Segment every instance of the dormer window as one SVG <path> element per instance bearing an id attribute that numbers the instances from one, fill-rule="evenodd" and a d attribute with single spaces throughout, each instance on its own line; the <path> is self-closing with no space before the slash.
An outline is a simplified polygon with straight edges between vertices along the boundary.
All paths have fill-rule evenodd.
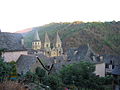
<path id="1" fill-rule="evenodd" d="M 111 65 L 113 63 L 111 59 L 110 62 Z"/>

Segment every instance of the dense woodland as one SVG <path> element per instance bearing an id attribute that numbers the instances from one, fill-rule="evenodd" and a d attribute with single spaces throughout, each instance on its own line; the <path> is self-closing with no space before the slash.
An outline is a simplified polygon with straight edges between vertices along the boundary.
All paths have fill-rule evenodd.
<path id="1" fill-rule="evenodd" d="M 56 32 L 59 32 L 59 34 L 62 40 L 63 44 L 64 51 L 71 47 L 79 47 L 79 45 L 83 44 L 87 44 L 89 43 L 91 47 L 96 53 L 103 54 L 112 54 L 119 55 L 120 53 L 120 21 L 116 22 L 117 21 L 107 22 L 89 22 L 85 23 L 80 21 L 76 21 L 71 23 L 69 22 L 52 23 L 48 24 L 44 25 L 45 26 L 34 27 L 32 31 L 23 34 L 25 39 L 25 45 L 30 48 L 31 47 L 31 43 L 33 39 L 34 35 L 34 31 L 37 30 L 38 30 L 39 35 L 41 39 L 41 41 L 43 41 L 45 32 L 47 31 L 49 35 L 51 41 L 54 40 L 54 35 L 55 37 Z"/>

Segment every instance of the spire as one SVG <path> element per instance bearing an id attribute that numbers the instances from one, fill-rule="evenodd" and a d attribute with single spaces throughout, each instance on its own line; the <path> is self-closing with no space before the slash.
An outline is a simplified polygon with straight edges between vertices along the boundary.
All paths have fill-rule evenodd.
<path id="1" fill-rule="evenodd" d="M 61 40 L 57 31 L 56 40 L 55 38 L 55 43 L 61 43 Z"/>
<path id="2" fill-rule="evenodd" d="M 38 33 L 37 29 L 36 31 L 35 29 L 34 40 L 40 40 Z"/>
<path id="3" fill-rule="evenodd" d="M 45 34 L 45 43 L 50 43 L 50 42 L 47 32 Z"/>

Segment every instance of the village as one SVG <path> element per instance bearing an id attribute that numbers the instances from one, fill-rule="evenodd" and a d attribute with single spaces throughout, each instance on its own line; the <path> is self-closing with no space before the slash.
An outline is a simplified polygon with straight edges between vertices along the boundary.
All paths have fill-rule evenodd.
<path id="1" fill-rule="evenodd" d="M 67 65 L 75 63 L 79 63 L 80 61 L 84 61 L 89 62 L 95 65 L 95 69 L 94 73 L 99 77 L 103 77 L 111 75 L 115 76 L 116 79 L 118 78 L 119 79 L 120 73 L 120 56 L 112 55 L 102 55 L 96 54 L 92 48 L 91 47 L 89 43 L 87 44 L 81 45 L 77 48 L 69 48 L 65 53 L 62 46 L 62 42 L 59 35 L 59 32 L 56 33 L 56 37 L 55 35 L 54 38 L 53 42 L 50 41 L 49 33 L 46 32 L 44 36 L 44 43 L 43 41 L 42 43 L 37 30 L 35 30 L 34 33 L 33 41 L 31 42 L 32 46 L 33 47 L 29 48 L 25 47 L 24 43 L 24 39 L 22 35 L 18 33 L 0 32 L 0 49 L 2 49 L 4 50 L 1 55 L 1 56 L 4 60 L 4 62 L 9 62 L 13 61 L 16 62 L 17 73 L 20 75 L 23 75 L 30 71 L 31 72 L 35 72 L 36 68 L 39 67 L 46 69 L 46 68 L 51 69 L 49 73 L 57 73 L 61 68 L 66 66 Z M 117 86 L 116 87 L 120 86 L 118 85 L 119 81 L 120 80 L 117 80 L 115 82 L 118 81 L 118 83 L 113 83 Z M 110 82 L 114 82 L 114 81 L 110 81 Z M 119 89 L 114 89 L 117 90 Z"/>

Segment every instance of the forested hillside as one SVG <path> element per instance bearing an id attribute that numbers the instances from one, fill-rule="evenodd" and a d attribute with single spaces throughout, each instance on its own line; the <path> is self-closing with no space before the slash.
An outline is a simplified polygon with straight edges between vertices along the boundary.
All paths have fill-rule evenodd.
<path id="1" fill-rule="evenodd" d="M 38 27 L 34 27 L 32 31 L 31 31 L 24 35 L 25 41 L 25 45 L 30 48 L 31 48 L 31 43 L 33 39 L 35 29 L 36 30 L 38 30 L 39 35 L 41 39 L 41 41 L 43 41 L 45 32 L 47 31 L 51 41 L 54 40 L 54 35 L 55 37 L 56 32 L 59 32 L 59 34 L 61 38 L 63 43 L 63 47 L 65 51 L 69 48 L 72 47 L 79 47 L 79 45 L 83 44 L 87 44 L 89 43 L 91 47 L 96 53 L 105 54 L 120 54 L 120 21 L 116 22 L 117 21 L 107 22 L 91 22 L 83 23 L 85 22 L 75 21 L 77 22 L 68 23 L 70 22 L 52 23 L 42 26 Z"/>

